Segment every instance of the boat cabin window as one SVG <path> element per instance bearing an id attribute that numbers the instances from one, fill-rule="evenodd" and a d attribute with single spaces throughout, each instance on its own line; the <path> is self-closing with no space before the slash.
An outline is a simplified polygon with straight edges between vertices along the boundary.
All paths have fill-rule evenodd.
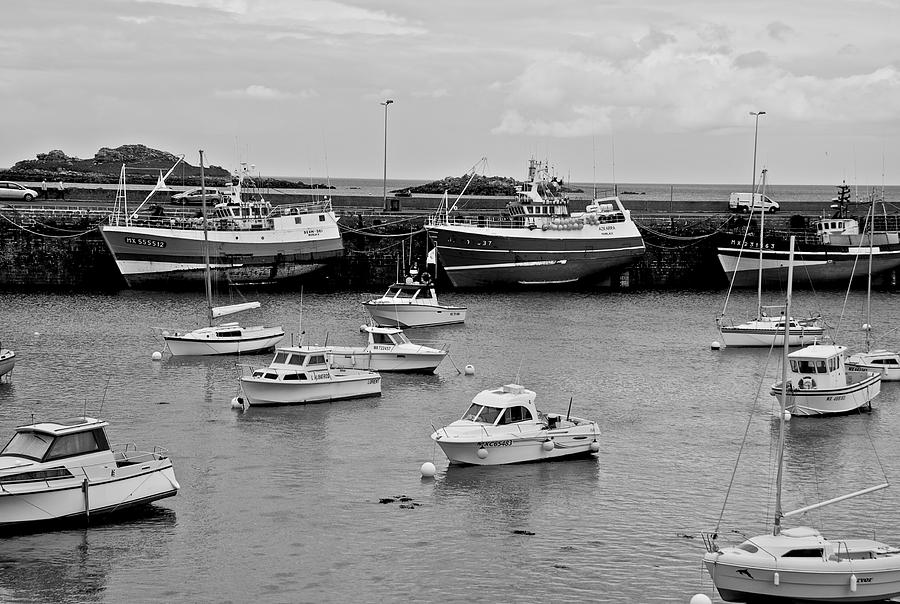
<path id="1" fill-rule="evenodd" d="M 266 372 L 263 377 L 267 379 L 276 380 L 277 380 L 278 376 L 277 373 L 271 372 Z"/>
<path id="2" fill-rule="evenodd" d="M 755 553 L 759 552 L 758 547 L 749 542 L 745 542 L 740 545 L 736 548 L 746 551 L 750 553 Z"/>
<path id="3" fill-rule="evenodd" d="M 790 360 L 792 372 L 805 374 L 816 373 L 827 373 L 826 362 L 823 360 Z"/>
<path id="4" fill-rule="evenodd" d="M 283 376 L 283 381 L 299 381 L 301 378 L 301 374 L 295 373 L 288 373 Z"/>
<path id="5" fill-rule="evenodd" d="M 0 480 L 0 483 L 8 483 L 23 482 L 35 480 L 49 480 L 61 478 L 70 478 L 74 475 L 66 468 L 52 468 L 45 470 L 39 470 L 8 475 L 3 476 Z"/>
<path id="6" fill-rule="evenodd" d="M 421 289 L 418 298 L 421 299 L 430 299 L 435 297 L 433 290 L 429 288 Z"/>
<path id="7" fill-rule="evenodd" d="M 287 363 L 288 357 L 289 357 L 288 353 L 284 352 L 277 352 L 273 361 L 273 363 L 283 364 Z"/>
<path id="8" fill-rule="evenodd" d="M 801 549 L 791 550 L 783 554 L 782 557 L 808 557 L 812 558 L 816 557 L 821 558 L 823 555 L 823 550 L 820 548 L 805 548 Z"/>
<path id="9" fill-rule="evenodd" d="M 49 447 L 53 438 L 48 435 L 32 432 L 17 432 L 3 450 L 0 455 L 11 455 L 24 457 L 36 460 L 41 460 Z"/>
<path id="10" fill-rule="evenodd" d="M 898 361 L 896 359 L 890 358 L 886 358 L 888 359 L 874 359 L 872 364 L 891 365 L 897 365 Z"/>
<path id="11" fill-rule="evenodd" d="M 510 424 L 524 421 L 528 421 L 533 419 L 532 415 L 529 409 L 523 406 L 509 407 L 504 411 L 498 425 Z"/>
<path id="12" fill-rule="evenodd" d="M 44 460 L 57 459 L 99 451 L 110 448 L 101 430 L 93 430 L 88 432 L 81 432 L 59 436 L 55 438 Z M 98 441 L 98 437 L 103 440 Z"/>
<path id="13" fill-rule="evenodd" d="M 406 344 L 411 343 L 409 339 L 402 333 L 396 333 L 391 336 L 393 340 L 396 344 Z"/>
<path id="14" fill-rule="evenodd" d="M 286 364 L 297 366 L 302 366 L 304 362 L 304 355 L 298 354 L 291 354 L 289 359 Z"/>
<path id="15" fill-rule="evenodd" d="M 462 418 L 480 423 L 483 423 L 493 425 L 500 413 L 502 409 L 493 407 L 483 406 L 477 403 L 473 403 Z"/>
<path id="16" fill-rule="evenodd" d="M 401 289 L 400 287 L 390 287 L 387 292 L 386 291 L 385 297 L 393 297 L 400 293 Z"/>
<path id="17" fill-rule="evenodd" d="M 239 337 L 241 336 L 241 332 L 239 331 L 221 331 L 217 332 L 217 337 Z"/>
<path id="18" fill-rule="evenodd" d="M 389 345 L 393 343 L 390 339 L 387 334 L 381 333 L 372 333 L 373 341 L 374 344 L 382 344 Z"/>
<path id="19" fill-rule="evenodd" d="M 322 354 L 317 354 L 313 355 L 309 355 L 308 365 L 325 364 L 325 356 Z"/>

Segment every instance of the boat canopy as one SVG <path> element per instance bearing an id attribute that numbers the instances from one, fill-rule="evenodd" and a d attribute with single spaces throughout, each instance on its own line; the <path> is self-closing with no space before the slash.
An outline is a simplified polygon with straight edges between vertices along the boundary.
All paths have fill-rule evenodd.
<path id="1" fill-rule="evenodd" d="M 89 418 L 78 418 L 77 423 L 44 423 L 18 427 L 13 437 L 2 451 L 0 456 L 8 456 L 21 457 L 39 462 L 59 459 L 91 453 L 109 450 L 110 448 L 104 429 L 107 423 Z"/>

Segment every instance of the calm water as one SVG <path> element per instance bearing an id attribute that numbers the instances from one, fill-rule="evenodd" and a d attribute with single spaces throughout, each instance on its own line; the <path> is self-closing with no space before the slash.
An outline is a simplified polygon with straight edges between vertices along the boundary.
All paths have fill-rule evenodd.
<path id="1" fill-rule="evenodd" d="M 183 490 L 132 521 L 74 530 L 5 538 L 0 543 L 0 602 L 344 602 L 348 601 L 687 602 L 693 593 L 715 594 L 699 562 L 704 551 L 698 533 L 715 527 L 751 408 L 748 441 L 720 531 L 724 542 L 768 530 L 771 514 L 773 399 L 765 392 L 781 371 L 765 350 L 709 350 L 724 293 L 443 294 L 444 302 L 468 305 L 470 321 L 463 326 L 409 332 L 413 339 L 449 341 L 456 366 L 475 365 L 475 376 L 460 375 L 447 360 L 432 377 L 384 375 L 383 397 L 293 408 L 231 410 L 238 372 L 233 358 L 151 361 L 151 352 L 162 349 L 151 328 L 191 327 L 203 317 L 201 295 L 126 291 L 114 296 L 0 294 L 2 343 L 20 355 L 11 383 L 0 385 L 0 439 L 5 440 L 19 423 L 88 413 L 109 420 L 111 441 L 168 446 Z M 598 420 L 603 431 L 601 452 L 590 460 L 489 468 L 451 468 L 429 438 L 432 428 L 458 418 L 477 391 L 517 380 L 537 392 L 541 410 L 564 412 L 572 396 L 574 414 Z M 788 426 L 785 499 L 788 510 L 882 481 L 872 442 L 889 477 L 900 475 L 900 386 L 886 383 L 873 413 L 845 418 L 792 421 Z M 900 544 L 900 491 L 896 488 L 815 511 L 807 521 L 833 534 L 848 531 Z M 301 326 L 310 342 L 357 343 L 368 294 L 304 295 Z M 266 294 L 259 297 L 266 318 L 296 332 L 300 321 L 300 296 Z M 795 295 L 795 309 L 821 311 L 834 326 L 843 301 L 841 293 Z M 896 293 L 875 295 L 875 325 L 898 325 L 900 314 Z M 847 305 L 842 343 L 854 341 L 863 299 L 856 292 Z M 737 292 L 729 305 L 741 317 L 755 302 L 754 292 Z M 420 478 L 419 465 L 434 460 L 439 472 L 433 481 Z M 412 510 L 378 500 L 400 495 L 413 498 Z M 900 337 L 894 332 L 880 344 L 898 347 Z M 268 356 L 241 358 L 249 364 L 266 364 Z"/>

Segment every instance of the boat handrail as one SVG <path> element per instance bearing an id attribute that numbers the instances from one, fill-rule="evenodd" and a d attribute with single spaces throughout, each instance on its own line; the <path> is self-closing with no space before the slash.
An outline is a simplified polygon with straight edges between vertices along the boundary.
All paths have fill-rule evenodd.
<path id="1" fill-rule="evenodd" d="M 141 226 L 166 229 L 189 230 L 203 230 L 203 217 L 191 216 L 181 213 L 173 215 L 153 216 L 145 216 L 141 215 L 131 218 L 127 223 L 110 221 L 111 226 L 117 226 L 122 223 L 131 226 Z M 274 228 L 273 220 L 268 217 L 237 217 L 233 218 L 211 218 L 208 222 L 207 230 L 216 231 L 237 231 L 270 230 Z"/>
<path id="2" fill-rule="evenodd" d="M 515 229 L 530 228 L 534 230 L 546 230 L 556 225 L 563 227 L 559 230 L 574 230 L 586 226 L 582 213 L 577 216 L 569 215 L 561 216 L 543 216 L 535 217 L 537 220 L 527 222 L 520 218 L 513 220 L 503 217 L 487 214 L 472 216 L 449 216 L 427 217 L 425 226 L 470 226 L 506 229 Z M 631 222 L 630 218 L 622 212 L 615 211 L 609 214 L 599 214 L 599 224 L 626 224 Z M 553 223 L 554 219 L 568 221 L 568 223 Z"/>
<path id="3" fill-rule="evenodd" d="M 268 217 L 303 214 L 329 212 L 333 211 L 332 203 L 330 198 L 319 201 L 305 202 L 301 202 L 289 204 L 282 204 L 274 206 Z"/>

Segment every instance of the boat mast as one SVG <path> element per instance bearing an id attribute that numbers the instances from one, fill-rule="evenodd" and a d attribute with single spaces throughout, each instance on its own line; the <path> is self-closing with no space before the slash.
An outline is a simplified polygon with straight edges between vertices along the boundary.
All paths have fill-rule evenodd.
<path id="1" fill-rule="evenodd" d="M 755 180 L 756 170 L 758 131 L 759 117 L 767 113 L 764 111 L 751 111 L 750 115 L 755 117 L 753 157 L 753 165 L 751 185 L 751 195 L 749 216 L 752 216 L 756 192 Z M 757 318 L 761 318 L 762 314 L 761 294 L 762 288 L 762 270 L 763 250 L 762 246 L 763 228 L 763 224 L 761 221 L 760 226 L 759 272 L 758 277 L 758 311 Z M 765 213 L 760 202 L 760 212 L 761 216 Z"/>
<path id="2" fill-rule="evenodd" d="M 208 323 L 211 328 L 213 325 L 213 311 L 211 279 L 209 255 L 208 234 L 208 222 L 205 189 L 205 179 L 203 155 L 203 150 L 199 150 L 200 163 L 201 195 L 203 220 L 204 248 L 205 276 L 205 284 L 207 300 L 208 316 Z"/>
<path id="3" fill-rule="evenodd" d="M 767 170 L 763 168 L 761 179 L 761 201 L 759 210 L 760 216 L 759 251 L 758 282 L 758 293 L 757 316 L 758 320 L 762 318 L 762 292 L 763 270 L 763 251 L 764 223 L 766 211 L 763 205 L 762 200 L 765 196 L 766 175 Z M 752 209 L 755 204 L 755 190 L 752 194 L 751 207 L 751 216 L 752 214 Z"/>
<path id="4" fill-rule="evenodd" d="M 865 348 L 866 352 L 870 352 L 871 317 L 871 295 L 872 273 L 873 251 L 874 228 L 875 198 L 873 194 L 872 200 L 872 204 L 869 217 L 869 247 L 868 270 L 867 293 L 866 324 L 864 328 L 865 334 Z"/>
<path id="5" fill-rule="evenodd" d="M 785 318 L 783 324 L 783 349 L 782 372 L 779 423 L 779 441 L 777 455 L 777 467 L 775 513 L 773 535 L 779 535 L 781 528 L 781 520 L 783 516 L 781 498 L 783 471 L 783 460 L 785 437 L 785 410 L 787 391 L 787 374 L 789 343 L 789 321 L 792 290 L 793 266 L 795 237 L 791 234 L 789 248 L 789 257 L 787 291 L 785 309 Z"/>

